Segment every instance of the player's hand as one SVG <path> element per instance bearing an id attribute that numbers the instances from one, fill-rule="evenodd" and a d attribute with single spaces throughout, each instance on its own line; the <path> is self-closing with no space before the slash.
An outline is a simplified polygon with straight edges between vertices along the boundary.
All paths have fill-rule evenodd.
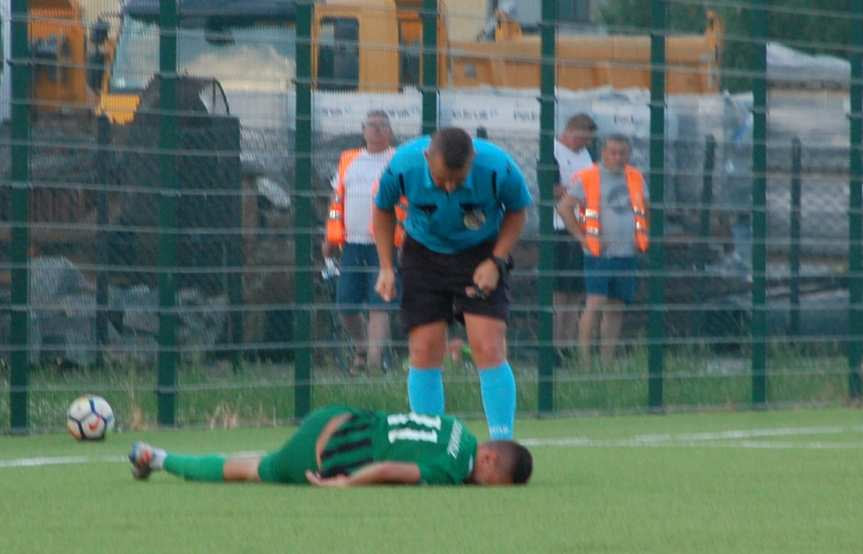
<path id="1" fill-rule="evenodd" d="M 490 259 L 486 259 L 477 266 L 473 275 L 474 287 L 467 287 L 466 292 L 468 297 L 486 296 L 492 293 L 497 287 L 501 276 L 497 266 L 494 261 Z"/>
<path id="2" fill-rule="evenodd" d="M 395 272 L 392 268 L 388 269 L 381 268 L 379 272 L 375 288 L 376 293 L 385 301 L 390 302 L 396 297 L 396 283 Z"/>
<path id="3" fill-rule="evenodd" d="M 323 478 L 317 473 L 307 469 L 305 473 L 307 479 L 310 484 L 321 487 L 346 487 L 350 485 L 350 477 L 346 475 L 339 475 L 328 478 Z"/>

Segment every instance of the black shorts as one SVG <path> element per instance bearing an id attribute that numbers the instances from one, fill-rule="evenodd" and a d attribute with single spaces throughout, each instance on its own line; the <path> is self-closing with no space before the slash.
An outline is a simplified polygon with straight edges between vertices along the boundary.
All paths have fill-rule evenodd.
<path id="1" fill-rule="evenodd" d="M 455 320 L 464 323 L 464 313 L 486 316 L 507 321 L 509 316 L 510 295 L 507 275 L 502 276 L 497 288 L 485 298 L 471 298 L 466 295 L 465 289 L 473 285 L 473 273 L 479 264 L 492 256 L 494 241 L 489 241 L 453 254 L 443 254 L 432 251 L 407 235 L 401 252 L 400 265 L 402 284 L 401 317 L 403 329 L 407 333 L 415 327 L 439 321 L 451 323 Z"/>
<path id="2" fill-rule="evenodd" d="M 555 269 L 556 273 L 553 286 L 555 291 L 573 294 L 580 294 L 585 292 L 584 263 L 584 256 L 582 247 L 580 242 L 567 231 L 555 231 Z"/>

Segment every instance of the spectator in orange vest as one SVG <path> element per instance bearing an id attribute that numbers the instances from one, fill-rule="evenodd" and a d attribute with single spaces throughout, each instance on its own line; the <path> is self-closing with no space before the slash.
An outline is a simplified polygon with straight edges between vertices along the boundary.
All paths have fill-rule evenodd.
<path id="1" fill-rule="evenodd" d="M 594 329 L 601 318 L 600 331 L 602 362 L 607 365 L 613 360 L 621 329 L 625 305 L 633 302 L 637 287 L 635 272 L 637 268 L 637 255 L 647 251 L 649 234 L 647 212 L 648 193 L 642 173 L 629 164 L 631 148 L 628 138 L 622 135 L 610 135 L 604 142 L 600 163 L 576 173 L 565 196 L 558 204 L 558 211 L 570 233 L 581 242 L 584 252 L 586 303 L 579 323 L 579 345 L 582 364 L 586 367 L 591 363 L 591 351 Z"/>
<path id="2" fill-rule="evenodd" d="M 370 368 L 383 368 L 383 344 L 390 339 L 390 320 L 387 304 L 374 290 L 379 263 L 371 225 L 372 202 L 378 179 L 394 154 L 393 135 L 387 113 L 381 110 L 373 110 L 368 113 L 362 128 L 365 147 L 342 152 L 337 172 L 332 181 L 334 192 L 330 207 L 325 240 L 322 245 L 322 253 L 325 258 L 331 257 L 341 248 L 341 272 L 337 285 L 336 297 L 344 327 L 353 340 L 355 353 L 350 372 L 354 376 Z M 368 309 L 368 322 L 364 320 L 363 313 Z"/>
<path id="3" fill-rule="evenodd" d="M 578 326 L 580 306 L 584 300 L 583 254 L 581 244 L 570 235 L 559 215 L 555 214 L 553 225 L 555 236 L 555 269 L 557 274 L 554 280 L 553 302 L 555 311 L 554 328 L 555 334 L 554 338 L 559 353 L 569 352 L 578 337 Z M 555 198 L 558 202 L 563 198 L 570 180 L 575 173 L 592 165 L 593 161 L 587 147 L 592 143 L 597 126 L 588 114 L 580 113 L 569 118 L 564 129 L 554 143 L 554 157 L 558 167 L 559 183 L 555 188 Z"/>

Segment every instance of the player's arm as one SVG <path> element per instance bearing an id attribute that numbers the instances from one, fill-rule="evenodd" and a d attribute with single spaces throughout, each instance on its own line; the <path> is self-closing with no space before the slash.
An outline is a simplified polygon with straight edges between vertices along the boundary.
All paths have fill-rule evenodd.
<path id="1" fill-rule="evenodd" d="M 383 270 L 392 270 L 394 266 L 393 254 L 396 219 L 394 208 L 389 210 L 373 205 L 373 226 L 376 248 L 378 253 L 380 268 Z"/>
<path id="2" fill-rule="evenodd" d="M 394 267 L 393 255 L 396 220 L 395 208 L 402 193 L 397 182 L 397 177 L 391 167 L 387 167 L 383 172 L 378 181 L 378 189 L 373 200 L 373 211 L 372 215 L 373 229 L 377 251 L 379 256 L 379 269 L 392 271 Z"/>
<path id="3" fill-rule="evenodd" d="M 396 175 L 391 168 L 387 166 L 379 180 L 379 187 L 373 202 L 372 222 L 376 248 L 379 259 L 379 273 L 375 288 L 376 292 L 386 301 L 392 300 L 396 293 L 396 285 L 393 252 L 396 221 L 395 208 L 401 194 L 397 181 Z"/>
<path id="4" fill-rule="evenodd" d="M 416 464 L 396 462 L 382 462 L 367 465 L 350 476 L 342 475 L 329 478 L 322 478 L 316 473 L 306 471 L 307 480 L 313 485 L 331 487 L 342 487 L 381 484 L 419 484 L 421 477 L 420 468 Z"/>
<path id="5" fill-rule="evenodd" d="M 500 200 L 504 209 L 504 214 L 495 245 L 492 252 L 495 257 L 506 259 L 518 240 L 527 219 L 527 208 L 531 205 L 532 201 L 525 177 L 516 163 L 510 160 L 502 177 L 500 185 Z"/>
<path id="6" fill-rule="evenodd" d="M 497 257 L 506 259 L 517 241 L 521 233 L 526 222 L 527 216 L 526 209 L 515 211 L 509 211 L 504 214 L 500 230 L 493 251 L 493 255 Z"/>

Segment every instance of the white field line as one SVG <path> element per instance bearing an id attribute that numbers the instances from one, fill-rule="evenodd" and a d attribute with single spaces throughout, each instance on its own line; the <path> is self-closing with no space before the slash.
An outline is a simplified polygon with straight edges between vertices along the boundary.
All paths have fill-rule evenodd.
<path id="1" fill-rule="evenodd" d="M 593 439 L 585 437 L 574 437 L 527 439 L 520 440 L 525 446 L 576 447 L 722 447 L 758 448 L 863 448 L 863 440 L 859 443 L 826 443 L 818 442 L 804 443 L 796 442 L 754 441 L 750 439 L 780 437 L 836 435 L 846 433 L 863 433 L 863 426 L 819 426 L 812 427 L 768 428 L 760 429 L 674 434 L 648 434 L 619 439 Z"/>
<path id="2" fill-rule="evenodd" d="M 687 447 L 762 449 L 863 449 L 863 440 L 856 442 L 825 442 L 821 441 L 803 442 L 760 440 L 752 440 L 777 437 L 819 436 L 849 433 L 863 433 L 863 426 L 815 426 L 807 427 L 772 428 L 675 434 L 648 434 L 619 439 L 593 439 L 586 437 L 535 438 L 518 439 L 523 445 L 531 447 L 598 448 L 642 448 Z M 9 468 L 38 467 L 57 465 L 74 465 L 94 463 L 128 463 L 128 457 L 119 455 L 105 455 L 101 456 L 65 456 L 0 459 L 0 469 Z M 262 455 L 261 451 L 247 451 L 232 454 L 236 456 Z"/>
<path id="3" fill-rule="evenodd" d="M 41 457 L 10 459 L 0 459 L 0 469 L 5 468 L 36 467 L 55 465 L 68 465 L 94 463 L 107 463 L 128 462 L 128 458 L 124 456 L 118 456 L 69 456 L 47 457 Z"/>

